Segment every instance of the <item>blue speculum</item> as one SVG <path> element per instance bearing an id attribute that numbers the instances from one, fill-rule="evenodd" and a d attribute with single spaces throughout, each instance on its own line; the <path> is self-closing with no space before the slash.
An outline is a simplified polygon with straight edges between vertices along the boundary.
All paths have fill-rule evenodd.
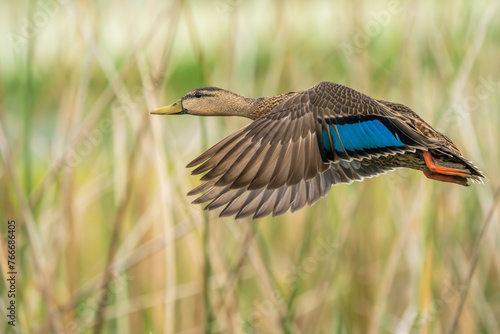
<path id="1" fill-rule="evenodd" d="M 335 151 L 343 151 L 342 146 L 347 150 L 352 151 L 366 149 L 371 149 L 389 147 L 400 147 L 404 145 L 400 139 L 394 134 L 379 120 L 371 120 L 362 122 L 349 124 L 343 124 L 329 125 L 328 127 Z M 324 148 L 328 151 L 332 150 L 326 129 L 323 129 L 323 140 Z"/>

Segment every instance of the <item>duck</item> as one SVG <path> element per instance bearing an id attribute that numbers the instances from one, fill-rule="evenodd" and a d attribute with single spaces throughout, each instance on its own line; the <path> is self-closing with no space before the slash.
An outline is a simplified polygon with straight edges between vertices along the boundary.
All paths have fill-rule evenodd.
<path id="1" fill-rule="evenodd" d="M 192 90 L 175 103 L 150 111 L 156 115 L 237 116 L 252 119 L 251 123 L 223 139 L 189 163 L 186 168 L 194 168 L 192 175 L 203 174 L 200 185 L 190 191 L 189 196 L 198 196 L 192 203 L 197 204 L 207 203 L 205 210 L 213 210 L 224 207 L 218 216 L 227 217 L 260 219 L 271 214 L 274 218 L 288 211 L 295 212 L 306 205 L 310 206 L 329 193 L 333 185 L 346 184 L 381 175 L 399 168 L 408 168 L 421 171 L 429 179 L 466 186 L 471 182 L 483 183 L 484 174 L 470 161 L 465 158 L 454 143 L 445 135 L 435 130 L 412 110 L 403 104 L 375 99 L 344 85 L 323 80 L 309 89 L 272 96 L 249 98 L 218 87 L 205 87 Z"/>

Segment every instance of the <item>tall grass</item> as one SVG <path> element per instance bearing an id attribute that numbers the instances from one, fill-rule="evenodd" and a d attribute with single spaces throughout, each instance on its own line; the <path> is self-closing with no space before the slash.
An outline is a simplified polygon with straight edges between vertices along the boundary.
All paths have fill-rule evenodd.
<path id="1" fill-rule="evenodd" d="M 458 333 L 500 333 L 500 236 L 498 211 L 500 119 L 500 37 L 499 4 L 493 1 L 432 2 L 262 1 L 219 0 L 214 2 L 192 1 L 158 2 L 47 2 L 1 3 L 0 95 L 1 221 L 17 220 L 17 327 L 0 322 L 0 331 L 8 333 L 196 333 L 200 332 L 369 333 L 446 333 L 455 326 Z M 427 180 L 419 171 L 400 170 L 355 184 L 337 186 L 314 206 L 276 218 L 233 220 L 205 212 L 184 195 L 200 182 L 183 166 L 205 149 L 249 122 L 243 119 L 150 116 L 147 111 L 177 100 L 192 88 L 214 85 L 253 97 L 305 89 L 322 80 L 339 82 L 378 98 L 407 104 L 437 129 L 444 131 L 489 178 L 484 185 L 464 187 Z M 6 224 L 1 224 L 0 265 L 5 279 L 7 268 Z M 4 313 L 9 302 L 4 278 L 0 286 L 0 307 Z"/>

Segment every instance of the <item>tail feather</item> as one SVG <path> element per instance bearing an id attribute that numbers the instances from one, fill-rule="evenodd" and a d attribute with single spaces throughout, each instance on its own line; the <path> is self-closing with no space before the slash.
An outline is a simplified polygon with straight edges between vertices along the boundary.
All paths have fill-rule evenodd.
<path id="1" fill-rule="evenodd" d="M 449 167 L 462 170 L 467 171 L 469 175 L 465 178 L 465 182 L 469 180 L 475 183 L 483 184 L 486 178 L 482 171 L 469 160 L 464 157 L 445 147 L 442 147 L 436 150 L 430 150 L 439 154 L 435 157 L 440 166 Z"/>

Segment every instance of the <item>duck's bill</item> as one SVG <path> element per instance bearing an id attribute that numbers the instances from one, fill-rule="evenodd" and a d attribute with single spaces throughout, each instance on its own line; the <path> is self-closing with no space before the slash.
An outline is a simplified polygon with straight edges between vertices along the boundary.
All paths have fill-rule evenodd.
<path id="1" fill-rule="evenodd" d="M 182 107 L 182 100 L 178 100 L 178 101 L 168 106 L 160 108 L 150 111 L 150 114 L 167 115 L 179 114 L 183 114 L 187 113 L 187 110 Z"/>

